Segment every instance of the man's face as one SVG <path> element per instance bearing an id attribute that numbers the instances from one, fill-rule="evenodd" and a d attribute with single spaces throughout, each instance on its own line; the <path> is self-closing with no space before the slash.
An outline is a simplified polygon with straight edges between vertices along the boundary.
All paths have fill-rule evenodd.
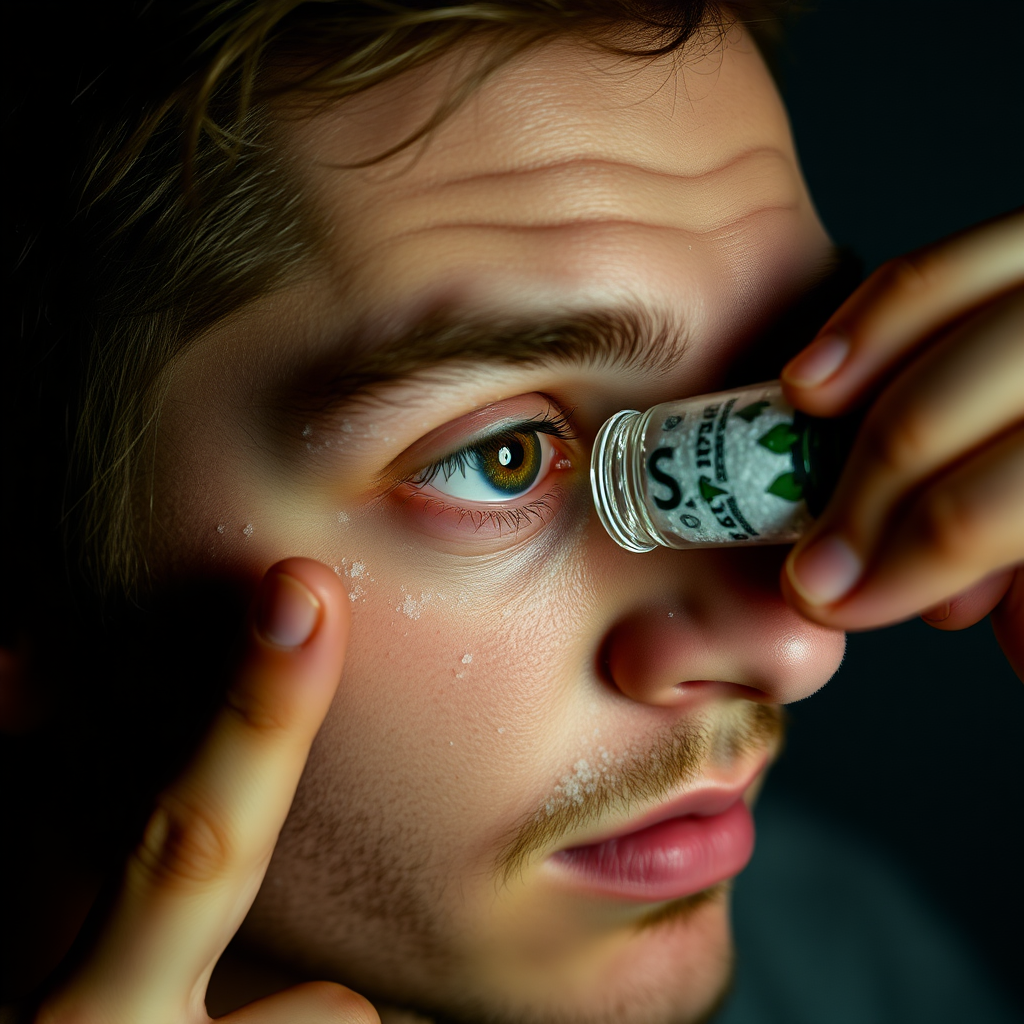
<path id="1" fill-rule="evenodd" d="M 165 536 L 153 558 L 167 576 L 215 566 L 256 581 L 273 561 L 292 554 L 316 557 L 343 573 L 352 603 L 352 638 L 341 687 L 319 736 L 246 932 L 248 941 L 321 976 L 335 976 L 370 996 L 476 1020 L 661 1022 L 697 1019 L 716 1001 L 728 976 L 730 952 L 724 887 L 750 854 L 745 806 L 778 740 L 774 705 L 809 695 L 837 669 L 843 636 L 802 621 L 777 594 L 778 549 L 627 554 L 606 537 L 589 504 L 588 452 L 608 414 L 716 389 L 766 323 L 821 271 L 829 245 L 803 186 L 777 92 L 751 42 L 736 30 L 726 48 L 676 64 L 612 60 L 570 40 L 547 45 L 500 71 L 423 145 L 363 170 L 341 166 L 376 155 L 417 128 L 449 81 L 450 63 L 409 76 L 281 130 L 310 196 L 329 228 L 323 261 L 302 284 L 263 299 L 201 340 L 169 369 L 155 480 L 155 512 Z M 596 847 L 668 815 L 660 829 Z"/>

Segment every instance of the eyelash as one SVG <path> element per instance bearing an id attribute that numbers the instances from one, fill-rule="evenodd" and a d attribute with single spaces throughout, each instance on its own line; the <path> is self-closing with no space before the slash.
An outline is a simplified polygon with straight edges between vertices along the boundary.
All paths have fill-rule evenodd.
<path id="1" fill-rule="evenodd" d="M 470 508 L 454 503 L 450 497 L 423 493 L 422 488 L 443 473 L 447 479 L 457 472 L 471 469 L 474 447 L 514 434 L 533 431 L 563 441 L 574 441 L 578 436 L 572 425 L 573 409 L 557 412 L 553 408 L 532 418 L 508 425 L 439 459 L 405 481 L 407 492 L 402 505 L 415 499 L 420 510 L 439 520 L 450 516 L 456 519 L 456 525 L 464 529 L 463 523 L 468 519 L 476 532 L 492 530 L 499 536 L 517 533 L 538 521 L 544 521 L 553 510 L 552 501 L 558 491 L 543 493 L 532 501 L 489 508 L 482 505 Z"/>
<path id="2" fill-rule="evenodd" d="M 466 519 L 471 519 L 477 532 L 487 525 L 495 526 L 500 534 L 503 529 L 515 533 L 535 519 L 543 519 L 545 512 L 549 510 L 547 499 L 551 495 L 545 495 L 527 504 L 510 508 L 488 509 L 467 509 L 461 506 L 453 505 L 438 498 L 421 496 L 424 510 L 434 509 L 438 515 L 448 512 L 458 514 L 460 523 Z"/>
<path id="3" fill-rule="evenodd" d="M 478 440 L 477 444 L 503 439 L 506 435 L 511 436 L 518 432 L 533 432 L 545 434 L 563 440 L 573 440 L 578 436 L 571 426 L 572 409 L 555 415 L 548 413 L 542 414 L 535 418 L 510 425 L 490 435 L 486 435 Z M 475 445 L 468 445 L 442 458 L 428 466 L 409 481 L 412 485 L 421 486 L 431 483 L 440 473 L 447 480 L 457 472 L 464 472 L 471 467 L 471 459 Z M 458 506 L 446 506 L 453 509 Z"/>

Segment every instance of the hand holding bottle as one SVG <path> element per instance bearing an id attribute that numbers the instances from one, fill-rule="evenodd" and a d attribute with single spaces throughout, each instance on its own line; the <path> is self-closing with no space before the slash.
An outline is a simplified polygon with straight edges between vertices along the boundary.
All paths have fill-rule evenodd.
<path id="1" fill-rule="evenodd" d="M 829 320 L 812 343 L 786 366 L 782 378 L 786 397 L 795 408 L 816 417 L 834 417 L 865 406 L 864 421 L 830 503 L 789 554 L 782 576 L 786 596 L 804 615 L 822 624 L 851 630 L 877 627 L 919 614 L 938 628 L 961 629 L 991 613 L 998 640 L 1018 675 L 1024 678 L 1024 210 L 1020 210 L 881 266 Z"/>

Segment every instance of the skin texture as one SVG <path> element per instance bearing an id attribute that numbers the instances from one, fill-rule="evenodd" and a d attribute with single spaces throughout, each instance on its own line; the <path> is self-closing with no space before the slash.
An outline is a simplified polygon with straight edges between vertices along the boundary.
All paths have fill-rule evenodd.
<path id="1" fill-rule="evenodd" d="M 206 1021 L 203 997 L 216 961 L 264 881 L 235 945 L 210 985 L 209 1011 L 224 1012 L 285 985 L 317 977 L 340 980 L 374 1000 L 384 1021 L 401 1019 L 391 1003 L 464 1020 L 674 1023 L 699 1020 L 717 1001 L 730 970 L 726 898 L 720 893 L 678 906 L 596 898 L 571 884 L 547 855 L 612 831 L 666 800 L 707 785 L 751 783 L 777 739 L 755 710 L 804 698 L 825 683 L 840 662 L 843 626 L 868 627 L 924 611 L 953 626 L 993 609 L 1000 635 L 1020 637 L 1019 528 L 1022 493 L 1019 363 L 1020 218 L 1003 221 L 1004 247 L 982 230 L 873 278 L 826 324 L 825 339 L 785 369 L 792 399 L 810 412 L 840 412 L 870 395 L 875 400 L 836 501 L 793 553 L 768 548 L 631 555 L 613 545 L 590 510 L 586 476 L 589 443 L 608 414 L 716 389 L 779 310 L 816 278 L 829 246 L 803 185 L 778 96 L 751 42 L 734 30 L 727 44 L 679 63 L 621 64 L 567 40 L 534 51 L 501 72 L 423 147 L 362 171 L 339 167 L 384 149 L 418 124 L 445 80 L 444 68 L 426 69 L 307 121 L 287 121 L 281 134 L 331 230 L 323 262 L 299 288 L 265 298 L 200 341 L 170 368 L 155 463 L 153 562 L 166 581 L 215 568 L 257 586 L 271 562 L 292 555 L 269 574 L 229 702 L 192 766 L 162 797 L 92 957 L 44 1009 L 43 1021 L 156 1019 Z M 309 418 L 280 408 L 281 384 L 325 363 L 356 324 L 371 347 L 434 308 L 473 317 L 561 315 L 636 304 L 661 328 L 654 359 L 449 363 Z M 574 437 L 554 438 L 531 512 L 511 522 L 455 511 L 420 471 L 498 423 L 536 419 L 554 409 L 570 416 Z M 367 1004 L 337 985 L 305 985 L 231 1015 L 231 1022 L 374 1020 Z M 973 520 L 943 514 L 963 478 L 989 483 L 983 529 L 944 534 Z M 907 438 L 938 404 L 963 428 L 916 448 L 879 445 L 878 437 Z M 500 869 L 511 835 L 540 835 L 509 878 Z M 918 270 L 937 263 L 965 286 L 963 301 L 950 313 L 948 278 Z M 673 743 L 692 752 L 661 773 L 649 769 Z M 279 573 L 296 605 L 276 616 Z M 829 557 L 810 558 L 816 541 L 839 535 Z M 847 594 L 836 581 L 853 564 L 863 566 Z M 587 814 L 566 814 L 580 791 Z M 647 777 L 644 797 L 623 781 Z"/>

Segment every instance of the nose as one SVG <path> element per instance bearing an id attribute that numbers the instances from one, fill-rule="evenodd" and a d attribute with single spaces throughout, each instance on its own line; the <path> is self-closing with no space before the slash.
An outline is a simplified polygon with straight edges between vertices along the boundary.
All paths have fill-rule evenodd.
<path id="1" fill-rule="evenodd" d="M 654 553 L 633 558 L 657 558 L 661 564 L 642 575 L 647 586 L 632 587 L 624 605 L 605 636 L 600 655 L 609 681 L 625 695 L 638 702 L 669 707 L 689 700 L 696 684 L 721 681 L 750 689 L 749 698 L 779 704 L 796 702 L 821 688 L 839 667 L 845 645 L 845 634 L 806 621 L 783 601 L 777 577 L 785 551 L 746 548 L 726 551 Z"/>

